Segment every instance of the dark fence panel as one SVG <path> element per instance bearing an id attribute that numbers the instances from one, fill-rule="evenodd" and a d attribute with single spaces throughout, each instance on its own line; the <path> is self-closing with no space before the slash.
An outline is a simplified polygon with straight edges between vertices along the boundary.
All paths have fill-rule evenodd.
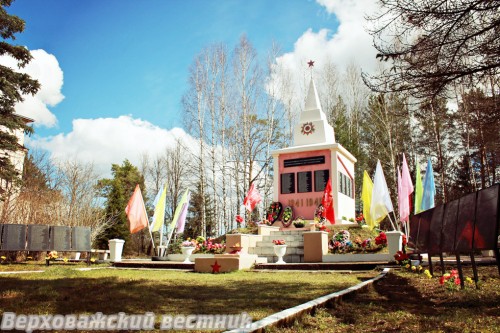
<path id="1" fill-rule="evenodd" d="M 442 237 L 441 250 L 443 252 L 453 252 L 455 248 L 456 223 L 459 211 L 459 200 L 458 199 L 449 202 L 445 204 L 445 209 L 443 217 Z"/>
<path id="2" fill-rule="evenodd" d="M 457 225 L 455 237 L 455 252 L 470 252 L 472 249 L 472 244 L 474 228 L 476 209 L 476 200 L 477 192 L 473 192 L 459 199 L 459 209 L 458 216 L 456 224 Z"/>
<path id="3" fill-rule="evenodd" d="M 498 211 L 500 184 L 493 185 L 494 186 L 478 191 L 477 197 L 476 216 L 476 221 L 473 242 L 473 248 L 479 250 L 490 250 L 496 248 L 497 238 L 496 230 L 499 223 L 499 215 Z"/>
<path id="4" fill-rule="evenodd" d="M 443 218 L 445 209 L 444 205 L 435 206 L 430 225 L 429 242 L 428 253 L 433 254 L 442 253 L 442 236 Z"/>
<path id="5" fill-rule="evenodd" d="M 427 252 L 429 245 L 430 228 L 432 217 L 434 212 L 434 208 L 425 211 L 419 214 L 420 216 L 416 246 L 417 252 Z"/>

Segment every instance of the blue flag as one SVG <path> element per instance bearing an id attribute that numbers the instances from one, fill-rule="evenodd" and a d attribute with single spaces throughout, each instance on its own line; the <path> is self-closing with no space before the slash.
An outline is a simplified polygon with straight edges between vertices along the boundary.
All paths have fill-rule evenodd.
<path id="1" fill-rule="evenodd" d="M 421 210 L 424 211 L 434 207 L 435 205 L 434 199 L 435 195 L 435 184 L 434 179 L 433 170 L 430 159 L 428 159 L 423 189 L 423 193 L 421 205 Z"/>

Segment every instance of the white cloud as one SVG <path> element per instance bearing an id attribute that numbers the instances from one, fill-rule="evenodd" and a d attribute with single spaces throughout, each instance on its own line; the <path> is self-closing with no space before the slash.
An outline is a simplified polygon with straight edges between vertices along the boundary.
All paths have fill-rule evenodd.
<path id="1" fill-rule="evenodd" d="M 308 77 L 307 61 L 311 59 L 315 61 L 314 68 L 314 73 L 321 73 L 323 66 L 334 65 L 339 72 L 343 72 L 349 65 L 354 64 L 360 67 L 365 72 L 374 72 L 379 65 L 379 61 L 375 58 L 376 54 L 371 35 L 365 30 L 366 24 L 365 16 L 377 10 L 376 2 L 372 0 L 316 0 L 318 4 L 324 6 L 329 14 L 334 14 L 340 23 L 335 33 L 325 28 L 316 32 L 311 29 L 306 30 L 295 42 L 293 51 L 276 58 L 277 65 L 276 73 L 283 67 L 293 78 L 285 78 L 284 82 L 302 82 Z M 296 92 L 303 95 L 307 86 L 295 87 Z M 280 86 L 279 74 L 274 73 L 272 81 Z"/>
<path id="2" fill-rule="evenodd" d="M 178 137 L 188 147 L 197 147 L 196 140 L 179 128 L 168 130 L 160 128 L 146 121 L 128 116 L 121 116 L 117 118 L 80 119 L 74 119 L 72 131 L 67 134 L 59 134 L 50 138 L 29 139 L 29 146 L 45 149 L 50 152 L 52 158 L 59 160 L 69 159 L 93 164 L 97 173 L 104 177 L 109 177 L 112 164 L 121 164 L 126 159 L 136 166 L 140 166 L 141 157 L 146 153 L 151 158 L 164 154 L 166 148 L 173 146 Z"/>
<path id="3" fill-rule="evenodd" d="M 30 95 L 24 96 L 24 101 L 16 106 L 16 113 L 26 116 L 35 120 L 34 126 L 39 126 L 54 127 L 57 123 L 56 117 L 49 109 L 49 107 L 54 107 L 64 99 L 61 90 L 63 83 L 63 73 L 55 56 L 41 49 L 31 51 L 33 58 L 29 64 L 23 68 L 18 69 L 16 61 L 12 58 L 8 56 L 4 56 L 0 57 L 0 64 L 10 67 L 19 72 L 26 73 L 30 75 L 34 79 L 38 80 L 41 86 L 39 90 L 35 96 Z"/>

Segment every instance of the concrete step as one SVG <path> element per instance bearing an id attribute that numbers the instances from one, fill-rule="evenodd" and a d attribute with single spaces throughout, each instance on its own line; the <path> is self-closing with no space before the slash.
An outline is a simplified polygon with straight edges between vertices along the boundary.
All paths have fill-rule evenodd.
<path id="1" fill-rule="evenodd" d="M 270 246 L 267 247 L 261 247 L 249 248 L 248 252 L 250 253 L 248 254 L 256 254 L 260 256 L 275 256 L 274 247 Z M 304 254 L 304 250 L 303 246 L 299 247 L 288 247 L 287 245 L 286 255 L 302 255 Z"/>
<path id="2" fill-rule="evenodd" d="M 302 263 L 304 262 L 304 258 L 303 255 L 292 254 L 288 254 L 284 256 L 283 259 L 286 263 Z M 269 263 L 275 263 L 278 261 L 278 257 L 276 256 L 266 256 L 268 264 Z"/>

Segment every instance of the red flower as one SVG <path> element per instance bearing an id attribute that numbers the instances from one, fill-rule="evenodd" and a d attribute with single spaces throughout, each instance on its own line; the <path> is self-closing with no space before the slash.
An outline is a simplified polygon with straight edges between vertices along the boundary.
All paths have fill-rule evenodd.
<path id="1" fill-rule="evenodd" d="M 240 224 L 244 222 L 244 220 L 240 215 L 236 215 L 236 221 L 239 225 Z"/>
<path id="2" fill-rule="evenodd" d="M 460 285 L 460 278 L 456 277 L 455 277 L 454 281 L 455 285 Z"/>
<path id="3" fill-rule="evenodd" d="M 385 233 L 384 232 L 380 232 L 380 233 L 375 239 L 375 243 L 378 245 L 386 245 L 387 243 L 387 237 Z"/>
<path id="4" fill-rule="evenodd" d="M 402 245 L 405 246 L 407 245 L 407 239 L 406 235 L 403 234 L 402 237 Z"/>
<path id="5" fill-rule="evenodd" d="M 439 283 L 442 285 L 444 285 L 445 279 L 444 275 L 443 277 L 442 275 L 439 280 Z"/>
<path id="6" fill-rule="evenodd" d="M 403 251 L 398 251 L 394 256 L 395 260 L 399 261 L 403 261 L 408 259 L 409 258 L 407 254 L 402 252 Z"/>

